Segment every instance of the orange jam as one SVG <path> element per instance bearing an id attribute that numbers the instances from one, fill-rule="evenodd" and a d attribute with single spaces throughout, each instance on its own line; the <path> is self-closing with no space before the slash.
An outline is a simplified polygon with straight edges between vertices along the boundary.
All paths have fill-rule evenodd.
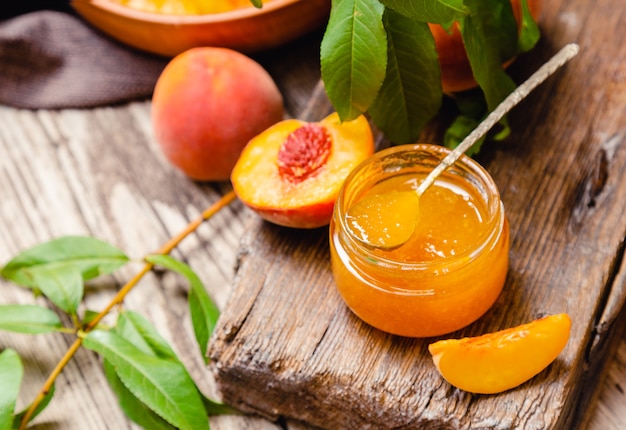
<path id="1" fill-rule="evenodd" d="M 351 235 L 346 223 L 346 214 L 350 207 L 369 195 L 416 189 L 425 176 L 450 152 L 442 146 L 420 144 L 397 146 L 379 152 L 355 169 L 347 178 L 337 201 L 330 227 L 331 259 L 334 278 L 339 291 L 349 308 L 365 322 L 383 331 L 408 337 L 428 337 L 449 333 L 469 325 L 485 313 L 493 304 L 502 290 L 508 269 L 509 235 L 507 222 L 497 188 L 488 173 L 472 159 L 464 156 L 448 169 L 420 196 L 418 217 L 414 233 L 405 244 L 390 250 L 369 247 Z"/>

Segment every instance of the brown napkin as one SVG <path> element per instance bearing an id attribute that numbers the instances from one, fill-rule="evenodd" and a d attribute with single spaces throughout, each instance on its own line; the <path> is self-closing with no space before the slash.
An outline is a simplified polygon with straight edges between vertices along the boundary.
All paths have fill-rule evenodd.
<path id="1" fill-rule="evenodd" d="M 47 10 L 29 13 L 0 22 L 0 103 L 20 108 L 81 108 L 120 103 L 150 97 L 159 74 L 167 63 L 166 59 L 139 52 L 116 42 L 92 28 L 78 17 L 68 13 Z"/>

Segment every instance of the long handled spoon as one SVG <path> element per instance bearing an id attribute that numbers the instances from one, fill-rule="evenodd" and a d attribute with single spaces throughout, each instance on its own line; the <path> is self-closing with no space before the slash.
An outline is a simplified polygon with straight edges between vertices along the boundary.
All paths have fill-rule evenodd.
<path id="1" fill-rule="evenodd" d="M 361 242 L 369 247 L 383 249 L 394 249 L 406 243 L 413 234 L 419 219 L 419 198 L 435 181 L 438 176 L 457 161 L 460 156 L 464 153 L 489 131 L 507 113 L 532 91 L 579 52 L 579 46 L 573 42 L 564 47 L 510 94 L 451 152 L 433 169 L 415 190 L 373 195 L 365 198 L 349 209 L 346 215 L 347 224 L 351 234 Z M 385 216 L 372 216 L 372 214 L 377 214 Z"/>

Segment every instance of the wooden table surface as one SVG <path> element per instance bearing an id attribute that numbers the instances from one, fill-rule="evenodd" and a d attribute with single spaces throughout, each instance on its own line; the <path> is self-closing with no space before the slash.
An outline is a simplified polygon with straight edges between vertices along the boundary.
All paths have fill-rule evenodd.
<path id="1" fill-rule="evenodd" d="M 23 249 L 61 235 L 74 234 L 90 235 L 109 241 L 137 260 L 156 249 L 231 187 L 226 183 L 194 183 L 167 163 L 156 144 L 150 124 L 150 101 L 139 101 L 124 105 L 85 110 L 20 110 L 0 105 L 0 265 Z M 602 112 L 586 118 L 584 106 L 559 107 L 560 99 L 569 100 L 568 92 L 583 91 L 579 88 L 560 88 L 555 92 L 541 91 L 516 113 L 513 132 L 526 137 L 534 132 L 523 128 L 525 122 L 541 127 L 555 118 L 537 117 L 551 112 L 568 123 L 588 121 L 590 130 L 604 135 L 584 137 L 590 141 L 600 139 L 611 159 L 624 166 L 626 137 L 626 47 L 616 36 L 626 23 L 622 0 L 574 1 L 555 0 L 547 4 L 543 19 L 544 38 L 535 57 L 521 58 L 511 72 L 523 77 L 565 41 L 578 41 L 582 47 L 581 64 L 573 69 L 588 72 L 592 95 L 605 102 L 605 116 L 614 120 L 604 123 Z M 105 382 L 98 357 L 82 349 L 60 377 L 53 402 L 36 420 L 33 429 L 114 429 L 135 428 L 124 416 Z M 243 235 L 258 224 L 257 217 L 235 201 L 183 242 L 174 253 L 193 267 L 221 308 L 226 307 L 231 293 Z M 220 396 L 214 377 L 197 355 L 188 353 L 196 349 L 186 309 L 185 281 L 170 273 L 148 275 L 128 297 L 125 306 L 146 315 L 172 344 L 205 392 Z M 590 398 L 584 415 L 574 427 L 606 430 L 626 428 L 626 336 L 614 327 L 617 322 L 624 323 L 623 312 L 609 308 L 610 320 L 597 319 L 593 328 L 601 341 L 604 328 L 619 334 L 601 373 L 589 386 Z M 319 79 L 317 52 L 320 34 L 315 34 L 280 49 L 257 57 L 279 83 L 289 114 L 296 117 L 305 110 Z M 73 338 L 62 334 L 30 336 L 0 332 L 0 349 L 13 348 L 23 357 L 26 373 L 20 401 L 24 404 L 32 399 Z M 309 426 L 287 418 L 273 422 L 254 416 L 212 418 L 212 429 L 305 429 Z M 85 309 L 101 309 L 117 289 L 139 269 L 132 264 L 109 277 L 88 287 Z M 621 245 L 605 275 L 623 281 L 626 227 L 613 219 L 618 229 L 613 233 Z M 42 302 L 27 291 L 0 280 L 0 304 Z M 624 206 L 626 188 L 623 176 L 611 178 L 618 193 L 610 195 Z M 550 110 L 534 110 L 530 103 L 544 103 L 548 98 L 554 103 Z M 535 250 L 538 256 L 551 254 L 548 248 Z M 565 117 L 569 108 L 577 117 Z"/>

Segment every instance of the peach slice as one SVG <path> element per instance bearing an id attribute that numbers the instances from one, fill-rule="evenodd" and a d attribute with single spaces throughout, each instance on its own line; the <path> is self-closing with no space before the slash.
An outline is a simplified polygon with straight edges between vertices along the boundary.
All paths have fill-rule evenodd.
<path id="1" fill-rule="evenodd" d="M 544 317 L 519 326 L 480 336 L 457 339 L 442 340 L 428 345 L 436 367 L 445 380 L 457 388 L 473 393 L 490 394 L 502 392 L 520 385 L 539 373 L 555 360 L 567 343 L 570 335 L 571 319 L 567 314 L 563 313 Z"/>
<path id="2" fill-rule="evenodd" d="M 362 116 L 354 120 L 341 122 L 337 114 L 333 113 L 319 122 L 309 123 L 294 119 L 284 120 L 272 126 L 254 138 L 245 146 L 231 174 L 233 189 L 241 201 L 269 222 L 284 226 L 298 228 L 316 228 L 329 224 L 338 193 L 348 173 L 358 164 L 375 152 L 373 134 L 367 119 Z"/>

